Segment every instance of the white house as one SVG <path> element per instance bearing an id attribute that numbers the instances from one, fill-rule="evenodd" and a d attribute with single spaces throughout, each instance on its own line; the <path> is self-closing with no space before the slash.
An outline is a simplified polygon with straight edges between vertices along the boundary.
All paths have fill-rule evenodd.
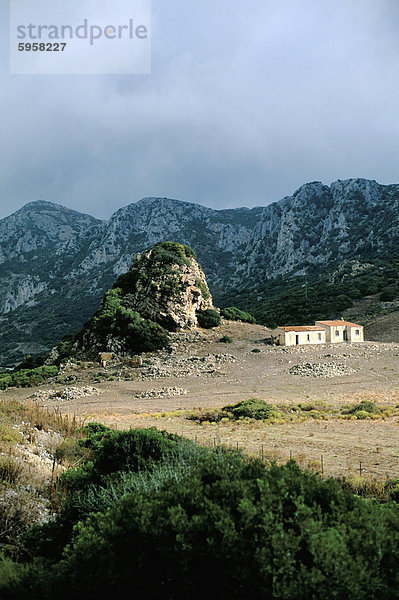
<path id="1" fill-rule="evenodd" d="M 364 335 L 363 326 L 342 320 L 338 320 L 316 321 L 316 325 L 324 328 L 326 332 L 326 341 L 332 343 L 342 342 L 346 341 L 351 342 L 360 342 L 364 341 Z"/>
<path id="2" fill-rule="evenodd" d="M 278 327 L 271 332 L 272 340 L 279 345 L 284 346 L 288 346 L 312 344 L 321 344 L 326 343 L 326 329 L 318 324 L 313 326 L 290 326 Z"/>
<path id="3" fill-rule="evenodd" d="M 271 333 L 273 343 L 283 346 L 288 346 L 312 344 L 335 343 L 347 341 L 348 342 L 360 342 L 364 341 L 364 337 L 363 326 L 345 321 L 342 319 L 334 321 L 316 321 L 314 326 L 281 326 L 274 329 Z"/>

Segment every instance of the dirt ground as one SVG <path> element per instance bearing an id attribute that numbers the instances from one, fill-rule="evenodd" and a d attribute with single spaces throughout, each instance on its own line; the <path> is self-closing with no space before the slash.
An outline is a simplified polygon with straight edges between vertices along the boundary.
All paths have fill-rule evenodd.
<path id="1" fill-rule="evenodd" d="M 171 353 L 144 356 L 144 367 L 132 370 L 137 378 L 131 381 L 108 381 L 93 383 L 93 376 L 97 373 L 107 376 L 114 368 L 111 362 L 104 370 L 98 365 L 87 365 L 85 370 L 66 369 L 64 375 L 74 374 L 73 386 L 81 386 L 88 382 L 98 390 L 97 394 L 70 400 L 41 402 L 65 413 L 75 415 L 86 421 L 99 421 L 116 428 L 143 427 L 154 426 L 184 435 L 204 444 L 238 447 L 252 454 L 280 461 L 293 457 L 301 464 L 330 475 L 349 475 L 359 474 L 379 479 L 399 477 L 399 418 L 355 420 L 329 419 L 270 425 L 262 422 L 209 424 L 199 425 L 178 412 L 196 408 L 220 407 L 254 397 L 262 399 L 272 404 L 296 404 L 300 402 L 321 402 L 337 408 L 366 399 L 392 407 L 399 406 L 399 344 L 374 342 L 281 348 L 268 345 L 269 332 L 264 326 L 227 322 L 211 332 L 199 332 L 198 338 L 190 340 L 177 336 Z M 306 364 L 313 365 L 337 365 L 344 374 L 327 378 L 292 374 L 289 369 Z M 187 392 L 179 396 L 161 397 L 161 388 L 176 388 Z M 3 393 L 23 398 L 31 394 L 33 390 L 9 390 Z M 163 377 L 154 376 L 154 364 L 163 368 Z M 227 334 L 234 340 L 228 344 L 218 341 Z"/>

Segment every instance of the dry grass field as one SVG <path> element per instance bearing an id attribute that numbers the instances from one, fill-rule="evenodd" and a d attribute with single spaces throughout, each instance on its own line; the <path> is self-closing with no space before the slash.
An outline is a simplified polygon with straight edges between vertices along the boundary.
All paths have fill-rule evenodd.
<path id="1" fill-rule="evenodd" d="M 144 427 L 152 426 L 181 434 L 204 444 L 237 447 L 252 455 L 263 456 L 264 460 L 285 461 L 291 457 L 306 467 L 334 476 L 360 475 L 381 480 L 399 476 L 399 343 L 364 342 L 356 345 L 342 344 L 288 348 L 276 348 L 268 345 L 269 331 L 261 326 L 227 322 L 211 332 L 200 331 L 197 336 L 177 336 L 171 353 L 162 352 L 157 355 L 144 357 L 144 366 L 138 369 L 120 369 L 120 365 L 111 363 L 104 369 L 98 365 L 84 365 L 85 368 L 67 367 L 63 375 L 75 388 L 89 384 L 95 387 L 95 393 L 71 399 L 40 399 L 41 404 L 78 417 L 83 421 L 98 421 L 115 428 Z M 287 409 L 296 404 L 312 405 L 320 414 L 309 412 L 305 418 L 270 424 L 253 420 L 199 424 L 187 418 L 187 411 L 216 408 L 254 397 Z M 344 406 L 357 404 L 364 400 L 370 400 L 382 408 L 383 413 L 374 418 L 343 418 L 337 414 Z M 21 400 L 35 390 L 11 389 L 2 393 Z M 62 382 L 39 388 L 65 389 L 66 385 Z M 181 395 L 168 396 L 170 388 L 179 388 Z M 227 335 L 233 343 L 223 343 L 219 339 Z M 312 376 L 320 370 L 333 376 Z M 309 376 L 297 375 L 298 369 L 305 369 Z M 124 382 L 121 373 L 130 375 L 133 379 Z"/>

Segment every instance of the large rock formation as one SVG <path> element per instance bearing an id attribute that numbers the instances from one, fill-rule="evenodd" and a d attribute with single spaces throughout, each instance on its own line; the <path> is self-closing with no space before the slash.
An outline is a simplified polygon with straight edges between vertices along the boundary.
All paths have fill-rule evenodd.
<path id="1" fill-rule="evenodd" d="M 196 261 L 194 251 L 187 246 L 172 242 L 162 242 L 141 254 L 136 254 L 130 270 L 118 278 L 112 289 L 106 293 L 97 311 L 84 327 L 67 346 L 67 351 L 71 350 L 80 355 L 93 356 L 102 351 L 124 354 L 131 354 L 156 350 L 165 346 L 169 340 L 168 332 L 194 328 L 197 324 L 197 313 L 213 308 L 212 300 L 204 274 Z M 63 351 L 60 345 L 57 352 Z"/>
<path id="2" fill-rule="evenodd" d="M 139 312 L 142 317 L 156 322 L 168 330 L 173 331 L 190 328 L 197 325 L 197 312 L 213 308 L 211 295 L 203 271 L 195 259 L 195 255 L 192 249 L 187 246 L 172 242 L 157 243 L 156 245 L 142 254 L 138 253 L 134 257 L 133 263 L 128 273 L 119 277 L 114 287 L 122 289 L 124 294 L 123 302 L 126 307 Z"/>

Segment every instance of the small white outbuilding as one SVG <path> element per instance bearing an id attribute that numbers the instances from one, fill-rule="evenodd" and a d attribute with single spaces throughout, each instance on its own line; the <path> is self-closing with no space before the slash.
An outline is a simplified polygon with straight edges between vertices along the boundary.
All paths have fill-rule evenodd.
<path id="1" fill-rule="evenodd" d="M 321 344 L 326 343 L 326 329 L 318 324 L 314 326 L 288 326 L 278 327 L 271 332 L 272 340 L 277 344 L 281 346 L 288 346 L 312 344 Z"/>

